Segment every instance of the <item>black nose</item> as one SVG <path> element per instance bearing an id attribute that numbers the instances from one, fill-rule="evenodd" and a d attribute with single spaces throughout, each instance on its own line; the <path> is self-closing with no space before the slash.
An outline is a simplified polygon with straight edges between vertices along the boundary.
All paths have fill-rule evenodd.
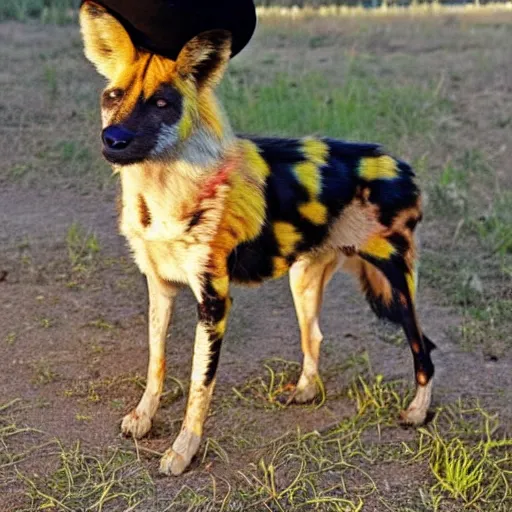
<path id="1" fill-rule="evenodd" d="M 133 139 L 135 134 L 128 130 L 119 126 L 114 125 L 108 127 L 103 130 L 102 135 L 102 139 L 103 143 L 107 148 L 117 150 L 122 150 L 126 148 L 130 143 Z"/>

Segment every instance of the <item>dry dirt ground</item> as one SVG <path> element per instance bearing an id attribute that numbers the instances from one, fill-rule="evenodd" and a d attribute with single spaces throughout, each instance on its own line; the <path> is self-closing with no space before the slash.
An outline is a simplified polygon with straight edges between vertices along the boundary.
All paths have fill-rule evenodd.
<path id="1" fill-rule="evenodd" d="M 181 293 L 168 346 L 167 393 L 149 436 L 137 443 L 119 436 L 120 418 L 135 404 L 143 389 L 147 352 L 146 287 L 116 229 L 115 184 L 99 155 L 97 97 L 102 82 L 82 57 L 78 28 L 10 23 L 0 24 L 0 431 L 0 510 L 249 510 L 291 510 L 300 505 L 305 510 L 459 510 L 472 499 L 437 485 L 431 458 L 421 458 L 420 433 L 398 427 L 394 389 L 407 394 L 413 378 L 410 352 L 398 331 L 375 320 L 350 278 L 338 275 L 328 289 L 322 316 L 325 404 L 283 408 L 274 401 L 282 385 L 296 377 L 300 358 L 299 334 L 286 279 L 255 289 L 237 289 L 220 365 L 216 393 L 205 435 L 208 440 L 188 473 L 176 479 L 158 476 L 158 452 L 163 452 L 177 434 L 184 409 L 191 358 L 196 306 L 190 293 Z M 437 376 L 432 413 L 452 414 L 462 425 L 465 410 L 483 408 L 492 415 L 492 435 L 501 440 L 512 431 L 511 270 L 507 224 L 511 217 L 494 207 L 497 200 L 507 203 L 512 182 L 512 14 L 458 16 L 314 19 L 296 21 L 264 18 L 253 43 L 235 62 L 235 76 L 245 73 L 255 84 L 280 70 L 300 78 L 308 70 L 342 76 L 350 58 L 364 76 L 406 87 L 436 88 L 436 101 L 445 105 L 426 131 L 395 139 L 393 149 L 417 164 L 430 202 L 421 235 L 425 261 L 421 273 L 419 310 L 424 329 L 440 348 L 434 354 Z M 293 440 L 315 431 L 321 436 L 355 415 L 366 417 L 355 389 L 369 402 L 381 392 L 384 402 L 369 407 L 377 416 L 362 433 L 361 450 L 345 463 L 354 466 L 342 484 L 319 463 L 318 500 L 304 484 L 297 496 L 290 495 L 286 461 L 294 468 L 293 451 L 269 470 L 271 458 Z M 107 466 L 109 453 L 118 453 L 124 484 L 101 487 L 99 494 L 84 492 L 96 458 Z M 469 504 L 479 510 L 510 510 L 510 464 L 499 487 L 507 493 Z M 66 474 L 76 442 L 83 457 L 75 479 Z M 506 224 L 491 231 L 473 227 L 483 214 Z M 464 170 L 464 157 L 473 170 L 463 179 L 451 167 Z M 85 493 L 74 501 L 71 489 Z"/>

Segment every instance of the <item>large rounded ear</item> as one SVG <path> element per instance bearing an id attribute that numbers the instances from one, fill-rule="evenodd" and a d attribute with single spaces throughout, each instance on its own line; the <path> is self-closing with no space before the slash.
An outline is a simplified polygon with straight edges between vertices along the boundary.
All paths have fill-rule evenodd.
<path id="1" fill-rule="evenodd" d="M 183 47 L 178 56 L 176 63 L 176 70 L 181 76 L 194 79 L 199 89 L 206 86 L 214 87 L 220 82 L 229 61 L 231 54 L 231 36 L 230 32 L 223 30 L 211 30 L 200 34 L 192 39 Z"/>
<path id="2" fill-rule="evenodd" d="M 128 34 L 119 21 L 118 21 L 101 6 L 91 1 L 85 1 L 80 8 L 80 26 L 85 48 L 85 55 L 95 66 L 99 72 L 110 80 L 114 79 L 123 68 L 133 63 L 136 58 L 136 50 Z"/>

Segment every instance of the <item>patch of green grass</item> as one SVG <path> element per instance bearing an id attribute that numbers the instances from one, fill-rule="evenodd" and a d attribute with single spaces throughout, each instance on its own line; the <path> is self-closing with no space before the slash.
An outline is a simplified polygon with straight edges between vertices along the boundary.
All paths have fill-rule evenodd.
<path id="1" fill-rule="evenodd" d="M 49 65 L 44 66 L 44 77 L 47 87 L 49 95 L 51 99 L 55 99 L 59 92 L 57 74 L 57 70 L 55 66 Z"/>
<path id="2" fill-rule="evenodd" d="M 87 510 L 93 512 L 99 512 L 107 510 L 134 510 L 140 505 L 151 500 L 154 494 L 154 483 L 147 472 L 132 453 L 114 450 L 105 456 L 94 456 L 83 452 L 79 444 L 67 449 L 59 443 L 59 468 L 49 475 L 32 478 L 18 471 L 18 478 L 25 484 L 27 496 L 30 500 L 30 510 L 45 510 L 50 509 L 73 512 L 79 510 Z"/>
<path id="3" fill-rule="evenodd" d="M 456 305 L 461 311 L 461 324 L 455 334 L 463 347 L 472 350 L 480 346 L 487 355 L 493 358 L 501 356 L 506 347 L 510 347 L 510 327 L 512 323 L 512 301 L 507 296 L 507 288 L 512 285 L 512 275 L 507 276 L 499 262 L 482 259 L 474 249 L 466 251 L 449 253 L 445 252 L 437 253 L 426 251 L 422 254 L 420 271 L 422 278 L 430 285 L 443 293 L 446 304 Z M 501 277 L 501 281 L 495 277 Z"/>
<path id="4" fill-rule="evenodd" d="M 438 504 L 444 499 L 461 501 L 465 507 L 473 507 L 477 510 L 507 510 L 512 504 L 512 490 L 511 486 L 512 468 L 512 440 L 501 431 L 497 416 L 489 414 L 478 405 L 469 408 L 460 403 L 453 407 L 447 407 L 430 426 L 420 429 L 420 435 L 416 445 L 409 448 L 415 461 L 422 459 L 428 460 L 430 470 L 434 478 L 434 483 L 430 489 L 430 494 Z"/>
<path id="5" fill-rule="evenodd" d="M 277 358 L 273 358 L 265 362 L 263 376 L 259 376 L 249 380 L 244 385 L 239 388 L 233 388 L 233 392 L 237 398 L 249 404 L 253 407 L 276 408 L 281 408 L 285 407 L 285 399 L 286 395 L 293 391 L 293 383 L 297 381 L 300 370 L 300 363 L 289 361 Z"/>
<path id="6" fill-rule="evenodd" d="M 50 362 L 43 358 L 32 364 L 34 375 L 32 381 L 34 384 L 43 385 L 48 384 L 53 382 L 57 379 L 58 375 L 56 371 L 52 367 Z"/>
<path id="7" fill-rule="evenodd" d="M 94 327 L 98 329 L 105 330 L 111 330 L 115 327 L 113 325 L 102 318 L 99 318 L 91 321 L 86 324 L 88 326 Z"/>
<path id="8" fill-rule="evenodd" d="M 74 18 L 73 9 L 76 9 L 78 3 L 74 0 L 3 0 L 0 4 L 0 21 L 13 20 L 24 22 L 33 19 L 38 19 L 44 23 L 62 24 L 71 22 Z"/>
<path id="9" fill-rule="evenodd" d="M 42 0 L 3 0 L 0 9 L 0 21 L 11 19 L 19 21 L 25 21 L 32 17 L 35 17 L 41 14 L 44 5 Z"/>
<path id="10" fill-rule="evenodd" d="M 373 381 L 370 382 L 365 378 L 359 375 L 348 391 L 348 397 L 354 401 L 358 415 L 362 417 L 371 416 L 379 425 L 396 424 L 396 419 L 401 411 L 405 409 L 412 397 L 401 381 L 383 382 L 383 375 L 376 375 Z"/>
<path id="11" fill-rule="evenodd" d="M 57 143 L 57 150 L 60 154 L 60 158 L 62 162 L 67 163 L 72 163 L 76 162 L 78 163 L 85 164 L 91 159 L 91 155 L 89 149 L 81 144 L 81 143 L 74 140 L 65 140 Z"/>
<path id="12" fill-rule="evenodd" d="M 54 324 L 52 320 L 46 317 L 43 317 L 39 319 L 39 324 L 42 328 L 47 329 L 53 326 Z"/>
<path id="13" fill-rule="evenodd" d="M 69 226 L 66 236 L 66 243 L 68 251 L 68 256 L 71 264 L 74 271 L 85 271 L 92 263 L 97 254 L 100 252 L 100 244 L 95 234 L 87 231 L 78 223 L 74 222 Z"/>
<path id="14" fill-rule="evenodd" d="M 342 83 L 333 84 L 323 73 L 305 72 L 302 76 L 278 74 L 262 83 L 249 72 L 235 68 L 225 79 L 221 87 L 221 95 L 235 129 L 243 133 L 270 134 L 296 136 L 315 133 L 327 136 L 357 140 L 376 141 L 393 146 L 404 134 L 408 136 L 429 131 L 435 116 L 441 107 L 441 101 L 430 88 L 409 87 L 404 85 L 396 86 L 367 77 L 361 77 L 356 68 L 352 67 Z"/>
<path id="15" fill-rule="evenodd" d="M 506 192 L 497 195 L 489 206 L 487 212 L 477 219 L 473 220 L 472 225 L 478 235 L 489 248 L 491 252 L 501 256 L 512 255 L 512 192 Z"/>
<path id="16" fill-rule="evenodd" d="M 5 338 L 5 342 L 9 345 L 14 345 L 14 344 L 16 341 L 17 337 L 17 333 L 12 331 L 8 333 Z"/>

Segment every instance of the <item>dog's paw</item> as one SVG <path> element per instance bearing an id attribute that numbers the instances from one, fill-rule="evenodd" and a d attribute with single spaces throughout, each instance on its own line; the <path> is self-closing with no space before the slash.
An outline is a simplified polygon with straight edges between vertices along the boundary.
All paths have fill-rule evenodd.
<path id="1" fill-rule="evenodd" d="M 124 435 L 128 436 L 132 436 L 137 439 L 141 438 L 148 433 L 151 428 L 152 422 L 150 417 L 145 413 L 140 413 L 135 409 L 128 414 L 124 417 L 121 426 L 121 430 Z"/>
<path id="2" fill-rule="evenodd" d="M 400 411 L 400 422 L 405 425 L 409 425 L 416 426 L 422 425 L 425 421 L 427 416 L 427 411 L 422 408 L 410 406 L 407 410 Z"/>
<path id="3" fill-rule="evenodd" d="M 168 449 L 164 454 L 161 460 L 160 467 L 160 472 L 167 475 L 180 475 L 189 465 L 192 459 L 197 452 L 201 441 L 201 437 L 184 427 L 173 444 L 172 449 Z"/>
<path id="4" fill-rule="evenodd" d="M 186 458 L 173 450 L 168 448 L 161 459 L 159 471 L 164 474 L 177 476 L 183 473 L 189 464 L 191 460 L 186 460 Z"/>
<path id="5" fill-rule="evenodd" d="M 316 381 L 309 381 L 308 383 L 302 386 L 297 385 L 292 400 L 294 403 L 301 404 L 313 401 L 318 394 L 319 393 L 319 389 Z"/>
<path id="6" fill-rule="evenodd" d="M 291 401 L 298 404 L 301 404 L 313 401 L 320 391 L 319 382 L 319 376 L 317 375 L 308 378 L 305 374 L 302 374 L 298 382 L 294 392 L 291 398 Z"/>
<path id="7" fill-rule="evenodd" d="M 424 386 L 418 385 L 417 387 L 415 396 L 408 408 L 400 413 L 401 422 L 404 424 L 417 426 L 425 423 L 431 402 L 433 379 L 430 379 L 428 383 Z"/>

